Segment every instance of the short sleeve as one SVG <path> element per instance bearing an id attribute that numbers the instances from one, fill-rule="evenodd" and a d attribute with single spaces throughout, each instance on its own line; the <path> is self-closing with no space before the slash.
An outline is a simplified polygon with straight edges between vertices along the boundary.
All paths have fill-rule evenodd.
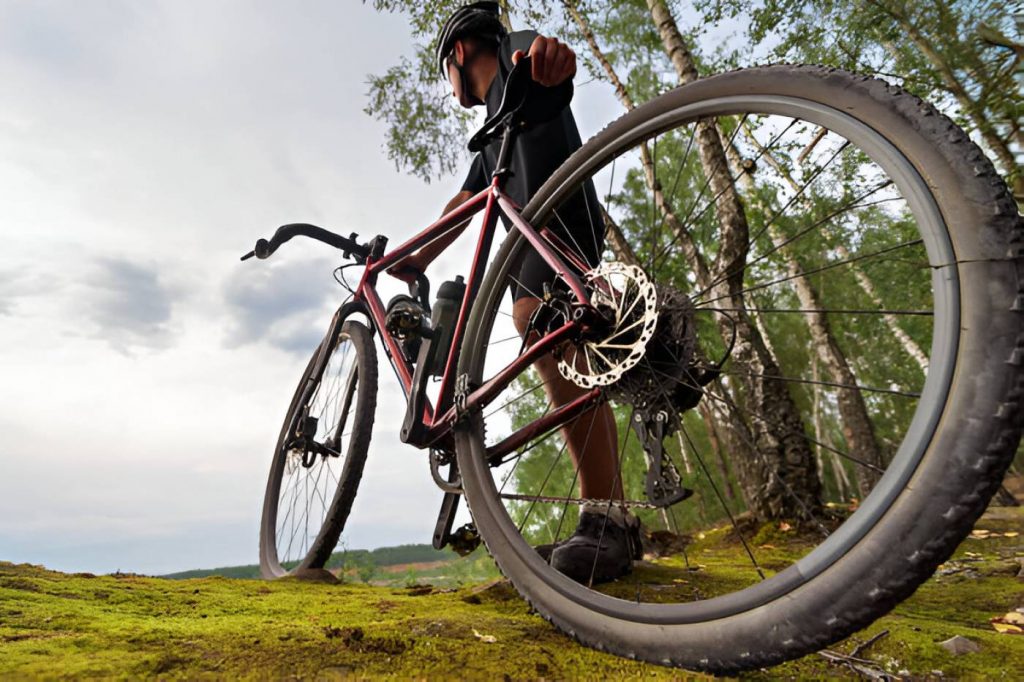
<path id="1" fill-rule="evenodd" d="M 466 178 L 462 186 L 462 191 L 468 191 L 473 193 L 477 193 L 485 189 L 488 185 L 488 183 L 484 167 L 482 154 L 476 154 Z"/>

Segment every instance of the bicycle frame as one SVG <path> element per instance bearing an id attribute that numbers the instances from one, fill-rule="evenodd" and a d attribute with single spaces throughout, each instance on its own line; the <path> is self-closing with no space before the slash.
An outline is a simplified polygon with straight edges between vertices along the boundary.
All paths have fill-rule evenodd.
<path id="1" fill-rule="evenodd" d="M 571 320 L 537 340 L 523 353 L 484 384 L 469 391 L 469 385 L 456 386 L 457 356 L 464 338 L 470 306 L 479 292 L 499 215 L 507 217 L 513 228 L 518 231 L 568 286 L 577 304 L 589 307 L 589 295 L 581 280 L 566 263 L 586 267 L 557 237 L 545 228 L 537 231 L 520 215 L 519 208 L 501 189 L 504 172 L 495 172 L 491 185 L 404 243 L 377 259 L 367 258 L 365 271 L 354 294 L 354 300 L 364 304 L 408 400 L 412 399 L 413 371 L 398 342 L 388 331 L 385 323 L 386 311 L 376 288 L 377 278 L 415 251 L 450 232 L 482 211 L 483 220 L 464 294 L 441 380 L 440 401 L 436 408 L 426 401 L 422 421 L 425 437 L 411 444 L 421 448 L 429 447 L 448 435 L 463 413 L 486 406 L 521 372 L 538 359 L 585 328 L 585 322 Z M 511 435 L 493 448 L 492 456 L 499 456 L 514 449 L 516 445 L 532 434 L 553 429 L 572 420 L 591 407 L 599 392 L 594 390 Z M 454 394 L 454 400 L 444 400 Z"/>

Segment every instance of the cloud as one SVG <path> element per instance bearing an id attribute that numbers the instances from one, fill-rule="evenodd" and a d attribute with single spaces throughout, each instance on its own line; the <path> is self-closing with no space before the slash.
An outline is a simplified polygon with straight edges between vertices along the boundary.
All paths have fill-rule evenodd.
<path id="1" fill-rule="evenodd" d="M 14 301 L 17 296 L 12 289 L 12 284 L 16 281 L 12 273 L 0 271 L 0 316 L 8 316 L 12 314 L 14 307 Z"/>
<path id="2" fill-rule="evenodd" d="M 154 268 L 141 265 L 126 259 L 104 257 L 96 259 L 91 273 L 87 274 L 84 283 L 87 291 L 84 297 L 85 314 L 97 328 L 95 336 L 104 339 L 118 352 L 129 354 L 132 348 L 163 349 L 171 344 L 172 334 L 168 324 L 171 317 L 173 294 L 159 279 Z"/>
<path id="3" fill-rule="evenodd" d="M 29 272 L 23 264 L 19 266 L 0 270 L 0 316 L 12 316 L 25 314 L 25 310 L 19 310 L 19 303 L 34 297 L 40 297 L 44 298 L 51 295 L 60 288 L 61 284 L 54 276 L 45 276 Z"/>
<path id="4" fill-rule="evenodd" d="M 308 355 L 324 335 L 333 303 L 339 291 L 328 278 L 333 268 L 332 262 L 326 259 L 311 259 L 301 261 L 289 261 L 267 266 L 261 263 L 237 270 L 235 276 L 228 280 L 223 292 L 230 319 L 224 345 L 231 349 L 254 343 L 266 343 L 285 352 L 302 355 Z"/>

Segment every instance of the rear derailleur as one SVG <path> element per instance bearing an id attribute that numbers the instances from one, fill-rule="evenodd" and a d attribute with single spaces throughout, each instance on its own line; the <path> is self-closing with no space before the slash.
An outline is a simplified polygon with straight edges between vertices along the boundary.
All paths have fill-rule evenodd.
<path id="1" fill-rule="evenodd" d="M 678 470 L 664 449 L 663 440 L 671 434 L 668 427 L 669 415 L 664 411 L 637 410 L 631 424 L 642 444 L 648 463 L 648 469 L 645 485 L 645 491 L 649 502 L 659 507 L 667 507 L 690 497 L 694 491 L 684 486 Z"/>

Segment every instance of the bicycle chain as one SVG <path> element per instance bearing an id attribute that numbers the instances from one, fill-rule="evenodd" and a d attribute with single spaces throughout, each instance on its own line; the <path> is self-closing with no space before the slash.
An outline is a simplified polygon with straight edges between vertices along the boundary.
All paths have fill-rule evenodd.
<path id="1" fill-rule="evenodd" d="M 501 493 L 500 498 L 519 501 L 561 503 L 578 505 L 582 506 L 588 504 L 592 504 L 596 506 L 609 506 L 609 500 L 605 499 L 585 498 L 566 498 L 546 496 L 536 496 L 524 495 L 513 493 Z M 657 509 L 661 506 L 648 501 L 634 500 L 626 500 L 614 503 L 628 508 Z"/>

